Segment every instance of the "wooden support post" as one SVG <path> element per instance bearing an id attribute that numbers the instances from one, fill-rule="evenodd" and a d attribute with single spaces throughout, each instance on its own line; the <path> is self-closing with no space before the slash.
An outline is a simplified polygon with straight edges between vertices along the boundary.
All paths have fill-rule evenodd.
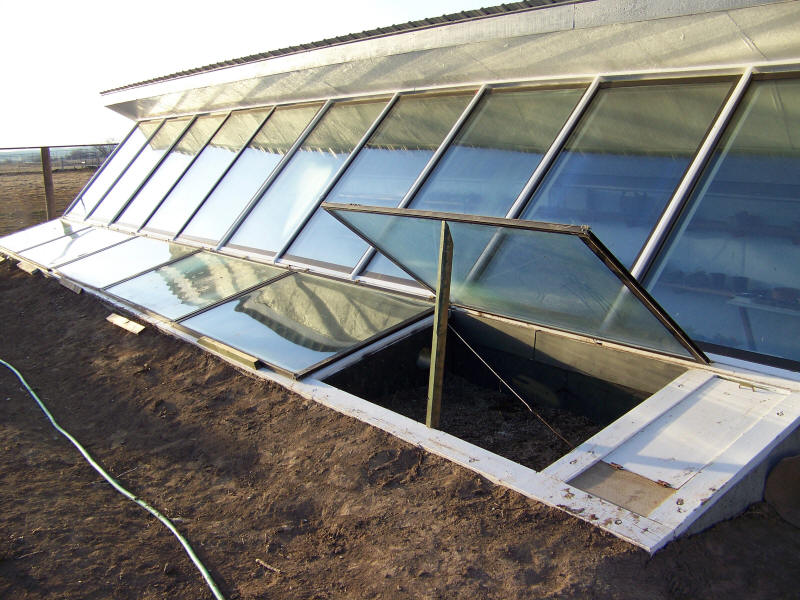
<path id="1" fill-rule="evenodd" d="M 41 160 L 44 183 L 46 207 L 46 219 L 50 220 L 56 217 L 55 213 L 54 190 L 52 175 L 52 170 L 49 147 L 41 147 Z"/>
<path id="2" fill-rule="evenodd" d="M 437 429 L 439 425 L 444 371 L 446 339 L 448 328 L 449 302 L 453 251 L 453 243 L 447 222 L 441 221 L 440 248 L 434 319 L 426 419 L 426 426 Z"/>

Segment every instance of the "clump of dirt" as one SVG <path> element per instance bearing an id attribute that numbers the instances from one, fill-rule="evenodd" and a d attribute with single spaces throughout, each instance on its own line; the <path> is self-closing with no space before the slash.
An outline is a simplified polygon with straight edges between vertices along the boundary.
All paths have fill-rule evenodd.
<path id="1" fill-rule="evenodd" d="M 279 387 L 250 378 L 197 349 L 148 329 L 137 337 L 104 321 L 111 309 L 86 294 L 75 295 L 53 281 L 24 274 L 7 262 L 0 263 L 0 356 L 20 369 L 60 421 L 129 489 L 169 515 L 184 532 L 228 598 L 477 598 L 721 598 L 771 599 L 796 597 L 800 559 L 800 530 L 787 525 L 765 503 L 757 504 L 743 515 L 699 535 L 674 542 L 654 557 L 581 521 L 484 480 L 473 473 Z M 56 434 L 10 372 L 0 367 L 0 598 L 211 598 L 210 594 L 175 539 L 155 519 L 108 487 L 65 439 Z"/>

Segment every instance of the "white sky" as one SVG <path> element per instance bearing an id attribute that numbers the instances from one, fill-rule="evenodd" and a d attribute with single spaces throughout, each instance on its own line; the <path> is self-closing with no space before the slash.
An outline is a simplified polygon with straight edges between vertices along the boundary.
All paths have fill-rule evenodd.
<path id="1" fill-rule="evenodd" d="M 101 142 L 118 139 L 130 128 L 130 122 L 103 106 L 99 91 L 207 64 L 343 34 L 500 3 L 492 0 L 309 0 L 294 1 L 259 0 L 139 0 L 123 3 L 115 0 L 68 2 L 61 0 L 0 1 L 2 24 L 0 35 L 0 148 Z"/>

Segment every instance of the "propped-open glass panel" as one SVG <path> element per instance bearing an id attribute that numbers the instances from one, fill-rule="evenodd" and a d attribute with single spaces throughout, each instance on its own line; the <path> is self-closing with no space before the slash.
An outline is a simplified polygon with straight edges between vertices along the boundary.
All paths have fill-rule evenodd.
<path id="1" fill-rule="evenodd" d="M 431 174 L 412 200 L 410 207 L 417 209 L 500 217 L 506 215 L 568 119 L 585 90 L 585 86 L 552 88 L 504 88 L 488 90 Z M 377 278 L 402 280 L 405 276 L 397 267 L 383 256 L 376 255 L 366 268 L 366 275 Z M 371 202 L 356 202 L 360 204 L 375 204 Z"/>
<path id="2" fill-rule="evenodd" d="M 228 245 L 236 248 L 252 250 L 268 255 L 273 255 L 287 243 L 294 232 L 314 208 L 322 193 L 386 104 L 387 99 L 377 100 L 345 102 L 334 104 L 325 114 L 276 179 L 264 193 L 245 221 L 240 225 Z"/>
<path id="3" fill-rule="evenodd" d="M 322 104 L 311 104 L 277 108 L 260 129 L 258 133 L 239 156 L 181 233 L 179 237 L 211 244 L 217 244 L 282 159 L 311 121 L 320 108 Z"/>
<path id="4" fill-rule="evenodd" d="M 97 288 L 102 288 L 197 251 L 196 249 L 188 246 L 142 237 L 135 237 L 127 241 L 68 264 L 58 269 L 61 274 L 78 282 Z"/>
<path id="5" fill-rule="evenodd" d="M 91 222 L 109 223 L 125 205 L 159 161 L 183 132 L 191 121 L 189 117 L 166 120 L 161 127 L 142 149 L 124 173 L 109 190 L 97 207 L 88 217 Z"/>
<path id="6" fill-rule="evenodd" d="M 285 274 L 283 269 L 208 252 L 200 252 L 108 288 L 107 291 L 125 301 L 170 319 L 175 320 Z"/>
<path id="7" fill-rule="evenodd" d="M 528 223 L 513 220 L 481 218 L 395 209 L 372 209 L 326 204 L 327 209 L 419 281 L 432 289 L 436 288 L 441 221 L 447 220 L 454 245 L 450 298 L 453 304 L 578 334 L 680 357 L 704 360 L 702 353 L 636 282 L 586 227 Z"/>
<path id="8" fill-rule="evenodd" d="M 131 229 L 139 229 L 169 191 L 190 165 L 195 157 L 208 142 L 222 123 L 226 115 L 217 114 L 198 117 L 183 134 L 180 140 L 167 155 L 144 185 L 136 194 L 117 220 L 118 224 Z"/>
<path id="9" fill-rule="evenodd" d="M 233 112 L 223 125 L 169 193 L 155 213 L 145 225 L 145 230 L 171 236 L 176 235 L 210 191 L 215 182 L 220 178 L 269 113 L 269 108 Z"/>
<path id="10" fill-rule="evenodd" d="M 103 228 L 88 228 L 40 245 L 25 251 L 20 254 L 25 259 L 48 268 L 56 267 L 124 241 L 132 237 L 124 233 Z"/>
<path id="11" fill-rule="evenodd" d="M 395 206 L 399 204 L 465 108 L 474 92 L 412 95 L 399 98 L 389 113 L 372 135 L 327 197 L 328 201 L 384 206 Z M 325 211 L 319 208 L 287 251 L 285 258 L 317 264 L 349 273 L 369 246 Z"/>
<path id="12" fill-rule="evenodd" d="M 88 225 L 69 222 L 64 220 L 57 219 L 42 223 L 0 238 L 0 247 L 16 253 L 76 232 L 86 228 Z"/>
<path id="13" fill-rule="evenodd" d="M 162 120 L 140 122 L 104 166 L 98 175 L 83 192 L 69 211 L 68 216 L 77 219 L 84 219 L 94 208 L 117 179 L 128 166 L 132 160 L 161 125 Z"/>
<path id="14" fill-rule="evenodd" d="M 524 219 L 570 224 L 587 224 L 608 244 L 609 248 L 625 266 L 631 266 L 675 190 L 732 87 L 732 81 L 726 79 L 717 81 L 618 85 L 600 89 L 522 215 Z"/>
<path id="15" fill-rule="evenodd" d="M 742 351 L 744 357 L 766 362 L 795 361 L 785 366 L 795 369 L 800 361 L 800 183 L 800 79 L 755 80 L 750 86 L 687 204 L 683 214 L 647 280 L 647 288 L 685 327 L 694 338 L 722 353 Z"/>
<path id="16" fill-rule="evenodd" d="M 431 304 L 419 300 L 307 274 L 293 273 L 254 291 L 185 320 L 180 323 L 189 329 L 247 353 L 278 369 L 300 376 L 431 313 Z"/>

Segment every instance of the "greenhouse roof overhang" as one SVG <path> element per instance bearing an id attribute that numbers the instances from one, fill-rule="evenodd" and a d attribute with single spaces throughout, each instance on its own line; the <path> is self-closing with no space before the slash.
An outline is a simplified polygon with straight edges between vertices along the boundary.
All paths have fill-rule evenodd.
<path id="1" fill-rule="evenodd" d="M 758 497 L 766 464 L 800 444 L 800 244 L 798 238 L 800 183 L 800 2 L 707 1 L 616 3 L 600 0 L 470 18 L 329 45 L 138 85 L 107 94 L 111 107 L 137 120 L 132 130 L 61 218 L 0 239 L 3 253 L 125 308 L 154 325 L 457 462 L 537 499 L 559 506 L 652 551 L 684 531 L 726 517 Z M 620 411 L 593 387 L 585 407 L 605 410 L 611 425 L 542 471 L 534 471 L 333 388 L 322 382 L 430 326 L 439 224 L 448 222 L 455 242 L 452 293 L 453 319 L 467 341 L 504 357 L 500 369 L 535 392 L 543 388 L 530 375 L 549 367 L 637 392 Z"/>

